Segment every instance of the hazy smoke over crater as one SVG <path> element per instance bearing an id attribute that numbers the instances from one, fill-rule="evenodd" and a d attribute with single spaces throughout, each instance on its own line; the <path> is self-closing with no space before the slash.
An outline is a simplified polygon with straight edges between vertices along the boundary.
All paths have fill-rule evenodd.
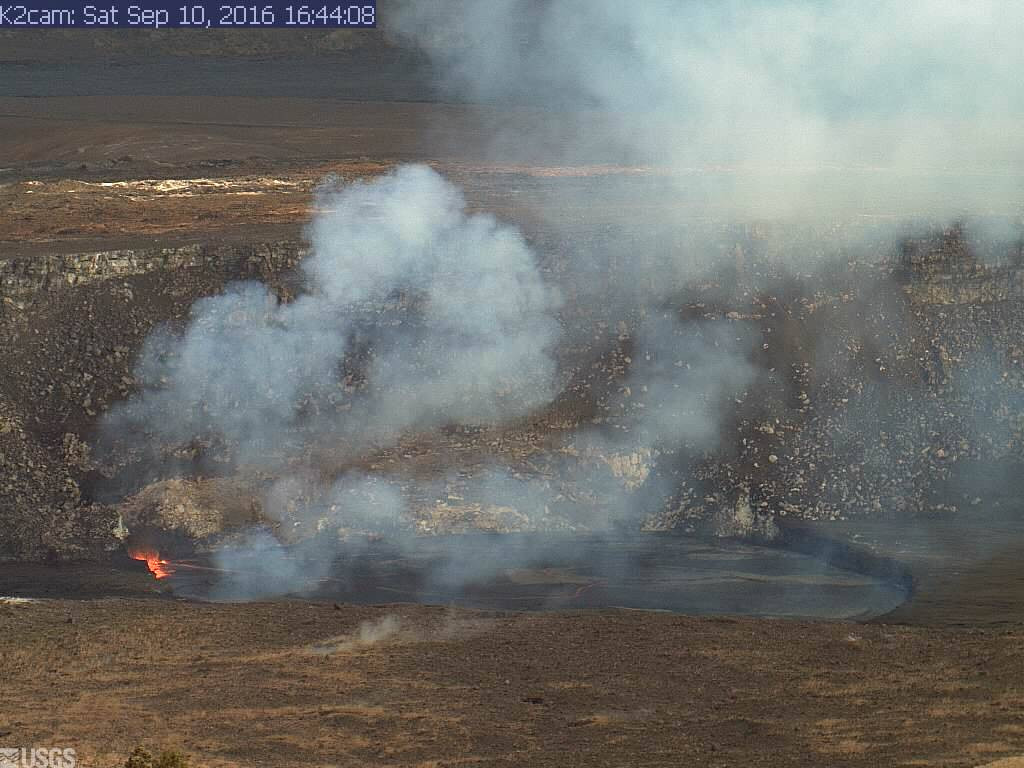
<path id="1" fill-rule="evenodd" d="M 327 574 L 320 547 L 339 530 L 394 529 L 412 513 L 401 466 L 386 477 L 315 466 L 314 449 L 360 452 L 411 432 L 453 424 L 503 424 L 552 404 L 564 380 L 580 373 L 596 408 L 545 459 L 559 471 L 551 478 L 525 477 L 496 460 L 463 484 L 465 507 L 510 508 L 521 518 L 549 518 L 549 503 L 567 486 L 586 487 L 594 527 L 656 511 L 680 487 L 680 475 L 721 447 L 738 408 L 772 371 L 806 399 L 792 353 L 771 369 L 775 338 L 765 335 L 790 320 L 766 306 L 753 307 L 768 271 L 750 276 L 750 263 L 778 244 L 765 237 L 734 241 L 729 224 L 754 218 L 800 216 L 820 223 L 864 212 L 901 217 L 1016 212 L 1021 201 L 1024 48 L 1015 39 L 1024 6 L 995 2 L 696 2 L 585 0 L 412 0 L 389 8 L 392 31 L 423 48 L 440 68 L 447 92 L 509 108 L 489 113 L 493 160 L 538 158 L 546 163 L 643 164 L 654 172 L 523 181 L 515 193 L 554 232 L 561 286 L 577 304 L 561 318 L 562 293 L 547 280 L 519 231 L 486 215 L 468 215 L 462 193 L 429 168 L 408 165 L 374 181 L 325 185 L 318 194 L 303 294 L 286 303 L 260 282 L 240 283 L 195 304 L 184 332 L 161 331 L 148 340 L 137 370 L 143 391 L 109 413 L 106 433 L 136 445 L 185 443 L 198 437 L 224 440 L 240 460 L 289 471 L 265 495 L 265 518 L 278 526 L 275 537 L 261 529 L 222 556 L 228 570 L 258 570 L 251 583 L 234 585 L 240 595 L 281 594 Z M 840 226 L 829 244 L 784 229 L 778 261 L 803 271 L 846 246 Z M 819 331 L 819 369 L 842 368 L 825 360 L 846 340 L 839 325 L 870 327 L 866 318 L 854 317 Z M 463 581 L 493 569 L 453 545 L 444 579 Z M 854 403 L 833 444 L 871 424 Z M 583 346 L 579 371 L 559 370 L 555 352 Z M 612 376 L 597 358 L 627 353 L 631 359 Z M 685 323 L 679 311 L 690 288 L 701 311 Z M 867 448 L 870 472 L 882 472 L 891 455 Z M 889 248 L 903 224 L 892 223 L 876 238 Z M 525 124 L 513 108 L 523 104 L 543 107 Z M 936 417 L 916 405 L 907 410 L 930 429 Z M 897 329 L 877 345 L 893 347 Z M 767 453 L 768 468 L 787 459 Z M 683 234 L 677 224 L 701 221 Z"/>
<path id="2" fill-rule="evenodd" d="M 237 446 L 242 460 L 258 460 L 297 431 L 312 437 L 326 434 L 352 445 L 391 441 L 403 431 L 451 423 L 492 424 L 524 415 L 555 396 L 555 363 L 551 353 L 558 336 L 559 293 L 544 282 L 533 256 L 518 232 L 485 215 L 467 216 L 460 192 L 427 167 L 408 166 L 377 180 L 340 187 L 325 186 L 318 195 L 319 212 L 311 227 L 312 253 L 302 265 L 310 289 L 291 302 L 282 303 L 266 285 L 251 282 L 232 285 L 221 295 L 201 299 L 193 306 L 189 325 L 180 337 L 164 330 L 147 342 L 137 370 L 144 387 L 139 395 L 111 411 L 106 423 L 107 434 L 146 433 L 174 443 L 211 435 Z M 371 354 L 359 374 L 370 385 L 362 388 L 344 379 L 342 368 L 348 354 L 368 348 Z M 413 311 L 387 311 L 401 302 Z"/>
<path id="3" fill-rule="evenodd" d="M 473 100 L 542 105 L 548 110 L 530 132 L 495 130 L 495 154 L 514 152 L 557 134 L 559 125 L 571 126 L 572 140 L 558 150 L 567 156 L 599 157 L 601 162 L 650 163 L 678 176 L 679 185 L 705 205 L 753 215 L 802 215 L 811 212 L 954 213 L 969 207 L 974 212 L 1021 201 L 1023 91 L 1018 87 L 1024 52 L 1017 39 L 1024 17 L 1024 7 L 1009 0 L 949 1 L 925 0 L 705 2 L 662 0 L 631 4 L 607 0 L 441 0 L 404 3 L 393 11 L 394 34 L 421 46 L 443 71 L 446 90 Z"/>

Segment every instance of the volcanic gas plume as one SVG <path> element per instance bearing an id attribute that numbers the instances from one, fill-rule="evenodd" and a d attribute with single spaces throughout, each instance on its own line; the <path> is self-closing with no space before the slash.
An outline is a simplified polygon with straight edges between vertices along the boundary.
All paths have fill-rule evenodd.
<path id="1" fill-rule="evenodd" d="M 162 331 L 148 341 L 139 361 L 139 376 L 147 385 L 142 394 L 114 410 L 107 419 L 108 434 L 137 429 L 164 440 L 181 442 L 212 434 L 236 446 L 242 461 L 265 462 L 274 454 L 300 452 L 313 441 L 343 441 L 354 448 L 392 442 L 402 431 L 453 423 L 497 423 L 527 414 L 556 394 L 551 347 L 557 341 L 559 293 L 541 278 L 535 259 L 517 231 L 485 215 L 466 216 L 460 192 L 427 167 L 409 166 L 370 183 L 323 187 L 317 200 L 321 212 L 310 226 L 312 253 L 301 266 L 309 288 L 292 302 L 282 302 L 261 282 L 232 284 L 223 294 L 196 302 L 184 336 Z M 374 351 L 364 376 L 374 385 L 358 390 L 341 379 L 345 357 L 356 346 Z M 414 301 L 422 310 L 413 320 L 386 314 L 387 306 Z"/>
<path id="2" fill-rule="evenodd" d="M 405 515 L 407 500 L 389 475 L 349 471 L 328 479 L 310 459 L 336 450 L 350 456 L 392 445 L 402 435 L 454 425 L 491 428 L 520 419 L 549 405 L 559 392 L 559 371 L 553 354 L 561 341 L 560 291 L 542 276 L 538 261 L 516 230 L 485 215 L 466 215 L 460 192 L 430 169 L 410 165 L 370 183 L 324 186 L 310 231 L 313 250 L 302 266 L 305 290 L 293 301 L 282 301 L 265 285 L 255 282 L 230 285 L 223 294 L 199 300 L 183 333 L 164 328 L 148 340 L 137 368 L 143 391 L 110 412 L 104 426 L 108 440 L 125 442 L 136 450 L 205 440 L 228 446 L 238 464 L 281 476 L 264 495 L 264 518 L 282 520 L 289 500 L 305 498 L 308 517 L 318 530 L 362 522 L 367 528 L 393 528 Z M 652 317 L 639 332 L 630 385 L 649 392 L 652 406 L 627 417 L 633 428 L 624 436 L 597 431 L 580 433 L 585 450 L 628 450 L 649 458 L 653 450 L 684 442 L 697 452 L 717 441 L 716 401 L 750 381 L 743 343 L 713 324 L 684 328 L 664 313 Z M 259 551 L 267 575 L 255 589 L 255 593 L 286 591 L 330 558 L 308 558 L 302 566 L 266 531 L 254 531 L 246 541 L 225 548 L 221 558 L 229 563 L 237 552 Z M 495 481 L 507 473 L 498 465 L 468 482 L 468 492 L 490 504 L 504 485 L 518 507 L 547 500 L 517 480 Z M 595 491 L 601 484 L 605 503 L 627 518 L 635 512 L 622 484 L 578 463 L 565 467 L 568 478 Z M 353 356 L 362 355 L 353 384 Z"/>
<path id="3" fill-rule="evenodd" d="M 481 113 L 481 131 L 492 131 L 494 162 L 529 159 L 571 165 L 584 155 L 643 172 L 598 183 L 546 185 L 534 201 L 547 228 L 560 236 L 564 271 L 556 280 L 518 229 L 487 214 L 470 214 L 458 188 L 426 166 L 403 166 L 372 182 L 326 183 L 318 195 L 297 297 L 282 297 L 260 282 L 237 283 L 193 305 L 186 328 L 162 328 L 148 340 L 137 364 L 141 392 L 106 415 L 103 437 L 170 475 L 185 445 L 221 450 L 224 465 L 262 473 L 262 523 L 222 550 L 226 569 L 257 552 L 266 572 L 239 589 L 242 594 L 280 593 L 321 574 L 326 530 L 401 528 L 410 519 L 408 486 L 368 457 L 412 438 L 451 429 L 497 430 L 525 424 L 553 405 L 580 372 L 561 365 L 564 350 L 594 342 L 596 328 L 622 328 L 610 351 L 622 373 L 608 392 L 588 392 L 600 417 L 578 417 L 545 458 L 557 468 L 559 488 L 546 487 L 493 457 L 460 480 L 463 497 L 531 519 L 549 515 L 552 503 L 585 487 L 597 528 L 662 509 L 685 484 L 700 505 L 749 509 L 751 496 L 762 498 L 751 518 L 796 507 L 789 495 L 813 492 L 844 505 L 863 488 L 881 488 L 874 505 L 910 493 L 883 473 L 919 453 L 888 439 L 912 431 L 926 444 L 948 430 L 898 340 L 916 335 L 899 285 L 887 276 L 847 286 L 837 277 L 861 252 L 891 252 L 922 228 L 966 214 L 961 231 L 1011 242 L 1021 233 L 1004 215 L 1020 203 L 1020 46 L 1007 38 L 1020 11 L 1003 3 L 757 3 L 647 3 L 623 13 L 621 3 L 574 0 L 397 4 L 392 32 L 431 57 L 446 95 L 503 106 L 539 108 L 537 120 L 513 130 Z M 817 458 L 784 476 L 778 453 L 757 454 L 757 446 L 803 430 L 867 460 L 857 479 Z M 411 481 L 440 500 L 451 465 Z M 811 385 L 829 391 L 841 412 L 816 412 Z M 582 221 L 601 223 L 600 237 L 578 239 Z M 723 232 L 744 231 L 740 244 L 723 248 Z M 723 466 L 692 481 L 699 463 Z M 978 116 L 1007 130 L 977 131 Z M 795 236 L 808 221 L 817 222 L 810 239 Z M 758 256 L 764 272 L 745 267 L 748 254 Z M 461 18 L 461 35 L 438 25 Z M 739 469 L 727 462 L 731 455 L 749 457 Z"/>

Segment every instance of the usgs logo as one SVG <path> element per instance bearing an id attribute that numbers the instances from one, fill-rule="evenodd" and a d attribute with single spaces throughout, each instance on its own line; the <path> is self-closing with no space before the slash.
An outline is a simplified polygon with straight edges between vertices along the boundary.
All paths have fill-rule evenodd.
<path id="1" fill-rule="evenodd" d="M 70 748 L 0 748 L 0 768 L 75 768 L 77 763 L 75 750 Z"/>

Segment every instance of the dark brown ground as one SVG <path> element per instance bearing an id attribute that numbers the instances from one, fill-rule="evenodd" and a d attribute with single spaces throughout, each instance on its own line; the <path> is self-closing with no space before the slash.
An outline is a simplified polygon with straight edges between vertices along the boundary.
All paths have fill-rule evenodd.
<path id="1" fill-rule="evenodd" d="M 689 617 L 622 611 L 574 614 L 497 615 L 428 607 L 336 608 L 328 604 L 199 605 L 157 600 L 111 599 L 0 607 L 0 651 L 5 677 L 0 729 L 4 744 L 74 744 L 84 766 L 116 766 L 136 743 L 184 749 L 201 766 L 395 765 L 418 766 L 486 765 L 771 765 L 976 765 L 1024 751 L 1024 632 L 1020 629 L 927 629 L 903 626 Z M 370 644 L 375 629 L 385 638 Z"/>
<path id="2" fill-rule="evenodd" d="M 135 744 L 184 749 L 199 766 L 549 765 L 684 766 L 976 765 L 1024 752 L 1024 552 L 997 542 L 964 551 L 962 530 L 946 534 L 941 557 L 924 548 L 901 553 L 919 580 L 916 599 L 879 624 L 704 618 L 620 611 L 567 614 L 496 614 L 413 606 L 371 608 L 294 602 L 238 605 L 195 604 L 162 599 L 149 575 L 96 569 L 79 575 L 83 599 L 0 606 L 0 746 L 74 746 L 84 766 L 119 766 Z M 27 44 L 11 52 L 0 92 L 0 246 L 5 254 L 240 236 L 271 230 L 298 231 L 311 203 L 311 186 L 327 169 L 361 176 L 407 160 L 430 161 L 480 183 L 476 194 L 494 208 L 502 195 L 495 171 L 542 177 L 548 173 L 606 172 L 580 157 L 571 172 L 534 154 L 507 154 L 508 166 L 495 166 L 490 138 L 495 125 L 559 123 L 543 110 L 524 108 L 513 113 L 422 101 L 424 85 L 386 71 L 379 79 L 394 90 L 390 97 L 365 98 L 373 88 L 331 94 L 326 84 L 346 73 L 343 61 L 316 82 L 299 67 L 275 84 L 243 76 L 236 87 L 217 74 L 222 93 L 203 96 L 202 85 L 168 88 L 167 83 L 201 83 L 201 70 L 186 75 L 161 61 L 137 77 L 109 67 L 88 77 L 24 62 L 40 47 Z M 156 178 L 235 180 L 242 186 L 189 187 L 178 197 L 147 186 L 98 187 L 96 183 Z M 549 149 L 561 159 L 572 135 L 552 130 Z M 28 566 L 3 566 L 8 577 L 45 578 Z M 876 527 L 863 535 L 888 542 L 898 536 Z M 84 57 L 100 67 L 107 54 L 98 48 Z M 79 81 L 97 86 L 85 96 L 63 91 L 82 87 Z M 375 645 L 359 638 L 384 635 Z"/>

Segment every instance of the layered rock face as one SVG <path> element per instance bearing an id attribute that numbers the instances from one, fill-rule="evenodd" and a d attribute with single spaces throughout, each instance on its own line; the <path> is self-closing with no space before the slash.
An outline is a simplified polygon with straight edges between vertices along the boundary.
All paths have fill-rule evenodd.
<path id="1" fill-rule="evenodd" d="M 293 267 L 305 253 L 305 246 L 293 240 L 245 245 L 213 245 L 191 244 L 175 247 L 144 249 L 126 249 L 64 254 L 37 254 L 29 256 L 6 257 L 0 252 L 0 298 L 6 314 L 12 321 L 18 319 L 17 313 L 29 312 L 47 301 L 55 291 L 123 278 L 129 280 L 156 273 L 172 279 L 175 272 L 182 271 L 189 276 L 195 269 L 230 279 L 272 278 L 283 270 Z"/>

